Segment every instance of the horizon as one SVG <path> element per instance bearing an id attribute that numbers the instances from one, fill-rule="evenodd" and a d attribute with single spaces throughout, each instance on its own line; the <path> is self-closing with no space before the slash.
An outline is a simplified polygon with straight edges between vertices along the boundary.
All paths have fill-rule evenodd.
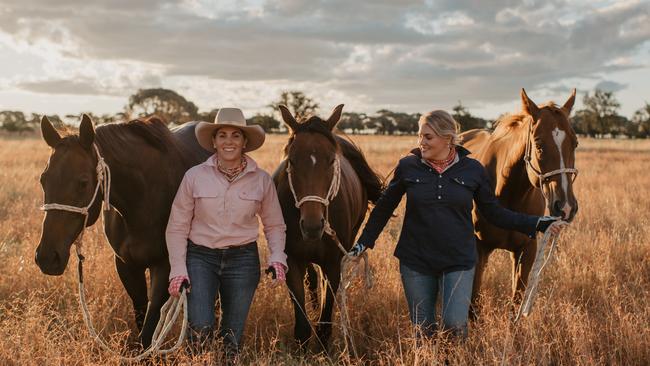
<path id="1" fill-rule="evenodd" d="M 546 3 L 504 1 L 485 3 L 411 0 L 360 2 L 288 0 L 214 1 L 204 0 L 131 2 L 119 0 L 100 5 L 73 0 L 59 1 L 56 5 L 40 0 L 9 0 L 0 7 L 0 109 L 42 114 L 119 113 L 138 89 L 159 88 L 173 89 L 205 111 L 226 106 L 240 107 L 248 117 L 270 111 L 266 106 L 277 99 L 282 90 L 300 90 L 320 104 L 320 113 L 327 114 L 336 104 L 345 103 L 345 111 L 372 114 L 380 109 L 412 113 L 451 108 L 461 102 L 473 116 L 489 119 L 520 110 L 519 92 L 522 86 L 538 105 L 551 100 L 563 105 L 574 86 L 578 91 L 574 110 L 581 109 L 584 93 L 599 89 L 613 92 L 621 107 L 618 113 L 628 118 L 650 101 L 650 3 L 646 1 L 582 1 Z"/>

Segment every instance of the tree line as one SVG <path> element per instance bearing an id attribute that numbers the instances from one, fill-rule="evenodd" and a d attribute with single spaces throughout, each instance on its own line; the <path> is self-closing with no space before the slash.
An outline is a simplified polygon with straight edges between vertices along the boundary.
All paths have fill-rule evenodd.
<path id="1" fill-rule="evenodd" d="M 625 136 L 632 138 L 650 138 L 650 105 L 646 102 L 644 107 L 638 109 L 630 119 L 618 114 L 621 105 L 616 99 L 614 93 L 596 89 L 591 93 L 586 93 L 583 99 L 583 109 L 576 111 L 570 119 L 576 133 L 592 137 Z M 218 107 L 202 113 L 195 104 L 173 90 L 159 88 L 139 90 L 128 98 L 128 103 L 123 110 L 115 114 L 96 115 L 91 112 L 86 112 L 96 124 L 124 121 L 155 114 L 167 122 L 179 125 L 189 121 L 213 121 L 218 111 Z M 381 109 L 372 114 L 349 112 L 344 112 L 337 128 L 349 133 L 356 134 L 408 135 L 417 133 L 420 113 L 407 113 Z M 267 132 L 283 132 L 284 128 L 279 119 L 279 105 L 284 104 L 298 117 L 311 115 L 319 112 L 320 105 L 301 91 L 283 91 L 276 101 L 267 105 L 268 113 L 259 113 L 249 118 L 248 122 L 261 125 Z M 10 132 L 19 133 L 37 130 L 41 115 L 36 114 L 27 115 L 19 111 L 0 111 L 0 129 Z M 473 116 L 460 101 L 452 109 L 452 115 L 459 122 L 462 131 L 477 128 L 492 128 L 494 121 Z M 62 116 L 52 115 L 47 116 L 55 126 L 62 127 L 67 124 L 73 124 L 80 120 L 81 113 Z"/>

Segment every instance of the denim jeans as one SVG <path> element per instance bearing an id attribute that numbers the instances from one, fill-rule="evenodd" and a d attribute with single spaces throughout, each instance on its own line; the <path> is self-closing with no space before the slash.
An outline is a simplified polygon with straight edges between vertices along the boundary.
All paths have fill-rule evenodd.
<path id="1" fill-rule="evenodd" d="M 256 242 L 237 247 L 225 249 L 211 249 L 188 241 L 188 246 L 186 259 L 188 273 L 191 285 L 191 290 L 188 295 L 188 302 L 189 338 L 190 344 L 197 352 L 211 340 L 215 322 L 215 307 L 216 299 L 220 298 L 222 314 L 219 331 L 219 335 L 223 340 L 226 353 L 238 353 L 245 323 L 254 294 L 260 279 L 260 263 Z"/>
<path id="2" fill-rule="evenodd" d="M 432 336 L 436 330 L 436 301 L 440 290 L 441 306 L 442 329 L 449 332 L 453 335 L 463 338 L 467 337 L 468 332 L 467 325 L 469 307 L 470 303 L 475 269 L 446 273 L 441 275 L 423 274 L 413 270 L 400 262 L 400 271 L 406 298 L 409 308 L 411 322 L 420 329 L 417 335 Z"/>

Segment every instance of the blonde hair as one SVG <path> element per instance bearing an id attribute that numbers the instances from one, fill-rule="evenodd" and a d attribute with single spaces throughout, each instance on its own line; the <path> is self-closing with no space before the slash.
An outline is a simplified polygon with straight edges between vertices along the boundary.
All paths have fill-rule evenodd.
<path id="1" fill-rule="evenodd" d="M 448 113 L 442 110 L 434 110 L 421 116 L 418 122 L 420 129 L 425 124 L 431 128 L 438 136 L 445 137 L 451 137 L 451 144 L 456 145 L 459 141 L 458 135 L 460 131 L 460 127 L 457 121 Z"/>

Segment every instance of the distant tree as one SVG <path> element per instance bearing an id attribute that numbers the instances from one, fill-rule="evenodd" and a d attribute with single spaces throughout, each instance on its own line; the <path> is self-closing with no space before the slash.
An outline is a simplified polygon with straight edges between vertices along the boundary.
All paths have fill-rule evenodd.
<path id="1" fill-rule="evenodd" d="M 277 101 L 268 105 L 268 107 L 272 108 L 275 112 L 279 114 L 279 105 L 285 105 L 297 119 L 315 114 L 318 110 L 319 106 L 312 98 L 308 97 L 301 91 L 283 91 Z"/>
<path id="2" fill-rule="evenodd" d="M 198 107 L 192 102 L 187 100 L 176 92 L 172 90 L 159 88 L 153 89 L 140 89 L 137 93 L 130 96 L 128 106 L 124 109 L 130 118 L 144 117 L 153 114 L 163 118 L 168 123 L 172 123 L 181 124 L 194 119 L 198 116 Z"/>
<path id="3" fill-rule="evenodd" d="M 124 120 L 119 117 L 123 116 L 123 113 L 119 113 L 114 115 L 107 114 L 97 115 L 91 112 L 84 112 L 77 114 L 69 114 L 64 117 L 72 123 L 70 124 L 75 124 L 81 121 L 82 115 L 85 114 L 89 116 L 95 125 L 110 123 Z"/>
<path id="4" fill-rule="evenodd" d="M 635 112 L 629 125 L 628 134 L 633 137 L 644 138 L 650 137 L 650 104 L 646 102 L 644 107 L 640 108 Z"/>
<path id="5" fill-rule="evenodd" d="M 220 109 L 216 108 L 208 112 L 203 112 L 198 114 L 197 119 L 200 121 L 212 122 L 214 121 L 219 110 Z"/>
<path id="6" fill-rule="evenodd" d="M 20 133 L 28 131 L 34 131 L 35 126 L 32 122 L 26 118 L 23 112 L 19 111 L 0 111 L 0 128 L 6 131 L 16 133 Z"/>
<path id="7" fill-rule="evenodd" d="M 620 107 L 620 103 L 615 98 L 613 92 L 605 92 L 596 88 L 593 95 L 586 93 L 583 99 L 584 109 L 577 111 L 573 120 L 574 128 L 592 137 L 601 136 L 607 134 L 617 135 L 626 130 L 625 121 L 617 112 Z"/>
<path id="8" fill-rule="evenodd" d="M 247 120 L 247 124 L 257 124 L 261 126 L 267 133 L 274 132 L 278 130 L 280 126 L 280 122 L 271 115 L 256 114 L 255 116 Z"/>
<path id="9" fill-rule="evenodd" d="M 364 121 L 368 118 L 364 113 L 348 112 L 343 112 L 339 122 L 336 127 L 341 130 L 351 130 L 353 134 L 355 134 L 364 129 Z"/>
<path id="10" fill-rule="evenodd" d="M 375 130 L 377 134 L 388 135 L 392 135 L 395 131 L 397 129 L 395 121 L 393 117 L 393 112 L 386 109 L 382 109 L 377 111 L 377 115 L 369 117 L 365 124 L 366 128 L 373 129 Z"/>
<path id="11" fill-rule="evenodd" d="M 465 131 L 478 128 L 486 128 L 488 121 L 484 119 L 478 117 L 472 116 L 468 109 L 462 105 L 461 101 L 458 101 L 458 105 L 457 105 L 452 108 L 454 112 L 452 115 L 459 124 L 461 129 L 461 131 Z"/>

